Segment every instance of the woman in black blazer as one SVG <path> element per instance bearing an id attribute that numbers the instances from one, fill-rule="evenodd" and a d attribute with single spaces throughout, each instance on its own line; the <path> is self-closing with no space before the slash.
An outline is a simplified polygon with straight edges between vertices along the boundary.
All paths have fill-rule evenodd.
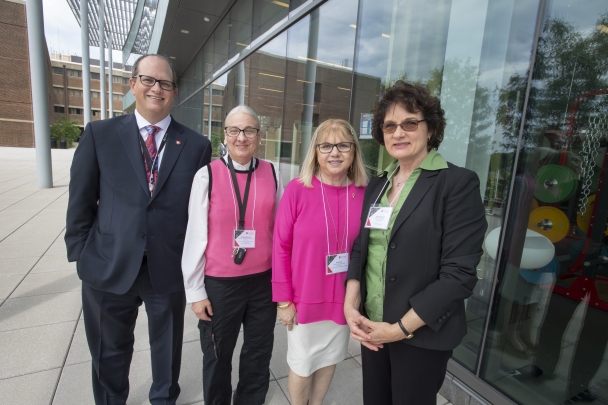
<path id="1" fill-rule="evenodd" d="M 476 268 L 482 253 L 482 242 L 487 226 L 478 177 L 474 172 L 447 163 L 436 150 L 443 139 L 445 120 L 439 101 L 425 87 L 399 81 L 387 90 L 375 108 L 372 129 L 373 136 L 395 160 L 385 171 L 371 181 L 365 192 L 360 233 L 354 244 L 348 272 L 345 314 L 352 336 L 362 343 L 363 387 L 364 403 L 370 405 L 410 404 L 415 405 L 436 404 L 436 394 L 443 383 L 449 358 L 466 333 L 464 300 L 470 296 L 477 281 Z"/>

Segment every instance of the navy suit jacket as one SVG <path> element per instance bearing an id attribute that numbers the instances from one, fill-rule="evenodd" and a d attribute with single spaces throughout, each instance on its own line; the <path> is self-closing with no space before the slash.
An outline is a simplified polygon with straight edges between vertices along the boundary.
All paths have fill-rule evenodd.
<path id="1" fill-rule="evenodd" d="M 81 280 L 97 290 L 120 294 L 126 293 L 135 281 L 141 266 L 144 253 L 147 247 L 149 276 L 157 294 L 170 294 L 184 289 L 181 268 L 181 259 L 188 217 L 188 206 L 191 187 L 195 173 L 210 161 L 211 145 L 205 137 L 171 119 L 155 191 L 150 197 L 139 139 L 140 135 L 134 113 L 122 116 L 88 124 L 81 137 L 72 162 L 65 239 L 69 262 L 76 261 L 78 274 Z"/>
<path id="2" fill-rule="evenodd" d="M 472 293 L 477 281 L 476 268 L 483 252 L 482 244 L 487 226 L 484 207 L 480 195 L 479 177 L 472 171 L 449 164 L 447 169 L 433 171 L 423 170 L 397 215 L 391 233 L 386 255 L 385 296 L 383 314 L 383 322 L 395 323 L 413 308 L 426 325 L 415 331 L 412 339 L 399 341 L 418 347 L 435 350 L 452 350 L 460 343 L 467 331 L 464 302 Z M 366 271 L 370 230 L 364 226 L 371 205 L 375 201 L 386 182 L 386 173 L 380 177 L 373 178 L 366 189 L 362 212 L 360 234 L 354 243 L 347 278 L 360 280 L 361 305 L 360 312 L 366 316 L 364 305 L 367 296 Z"/>

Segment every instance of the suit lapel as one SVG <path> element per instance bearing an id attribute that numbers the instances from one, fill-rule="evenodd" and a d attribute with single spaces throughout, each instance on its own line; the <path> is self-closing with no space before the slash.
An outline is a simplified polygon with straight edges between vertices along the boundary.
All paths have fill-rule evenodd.
<path id="1" fill-rule="evenodd" d="M 433 184 L 439 171 L 435 170 L 431 171 L 423 170 L 404 202 L 393 225 L 391 233 L 391 240 L 397 230 L 406 220 L 417 206 Z"/>
<path id="2" fill-rule="evenodd" d="M 140 136 L 135 116 L 132 112 L 131 114 L 125 115 L 121 122 L 122 126 L 118 130 L 121 140 L 138 179 L 145 193 L 149 196 L 149 189 L 147 183 L 143 160 L 141 148 L 138 136 Z"/>
<path id="3" fill-rule="evenodd" d="M 171 123 L 168 129 L 168 133 L 163 155 L 160 165 L 157 183 L 156 187 L 152 196 L 152 200 L 156 197 L 162 188 L 171 172 L 187 140 L 183 133 L 183 129 L 178 129 L 178 125 L 175 124 L 175 121 L 172 117 Z"/>

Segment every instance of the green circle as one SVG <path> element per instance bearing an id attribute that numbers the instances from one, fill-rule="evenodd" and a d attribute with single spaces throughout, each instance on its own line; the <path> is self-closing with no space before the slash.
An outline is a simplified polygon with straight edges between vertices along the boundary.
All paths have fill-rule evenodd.
<path id="1" fill-rule="evenodd" d="M 536 185 L 534 195 L 537 199 L 545 203 L 557 203 L 569 199 L 575 193 L 578 186 L 578 180 L 576 175 L 572 170 L 567 167 L 558 165 L 547 165 L 539 169 L 536 178 Z"/>

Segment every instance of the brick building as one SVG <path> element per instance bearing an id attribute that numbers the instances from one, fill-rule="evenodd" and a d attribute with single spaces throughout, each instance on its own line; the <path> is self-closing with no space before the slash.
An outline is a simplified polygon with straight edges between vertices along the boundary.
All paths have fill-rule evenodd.
<path id="1" fill-rule="evenodd" d="M 30 75 L 29 54 L 25 1 L 17 0 L 0 0 L 0 87 L 2 91 L 0 95 L 0 146 L 34 147 L 34 133 Z M 49 84 L 49 122 L 53 122 L 51 94 L 51 63 L 47 57 L 47 80 Z"/>
<path id="2" fill-rule="evenodd" d="M 77 122 L 82 129 L 84 123 L 83 104 L 82 67 L 82 58 L 78 56 L 61 55 L 52 53 L 51 57 L 52 73 L 52 106 L 55 120 L 64 117 Z M 131 66 L 124 66 L 113 62 L 113 87 L 112 108 L 115 116 L 123 115 L 123 96 L 130 90 L 129 81 L 131 74 Z M 100 78 L 99 60 L 91 59 L 91 65 L 90 69 L 91 75 L 90 85 L 91 93 L 91 117 L 93 121 L 101 119 Z M 106 97 L 106 116 L 109 117 L 109 97 Z M 109 81 L 106 69 L 106 91 L 109 91 Z M 105 66 L 109 66 L 108 61 Z"/>

